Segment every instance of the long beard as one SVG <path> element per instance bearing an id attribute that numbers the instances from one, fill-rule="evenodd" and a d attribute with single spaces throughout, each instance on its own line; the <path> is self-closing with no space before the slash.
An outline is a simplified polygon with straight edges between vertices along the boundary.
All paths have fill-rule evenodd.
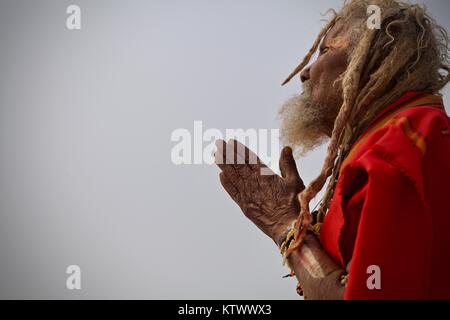
<path id="1" fill-rule="evenodd" d="M 288 145 L 293 149 L 296 156 L 302 156 L 324 143 L 328 137 L 324 130 L 327 113 L 330 109 L 323 105 L 313 102 L 311 98 L 311 85 L 309 80 L 303 84 L 303 94 L 294 96 L 285 102 L 278 111 L 278 115 L 281 122 L 280 129 L 281 140 L 284 145 Z"/>

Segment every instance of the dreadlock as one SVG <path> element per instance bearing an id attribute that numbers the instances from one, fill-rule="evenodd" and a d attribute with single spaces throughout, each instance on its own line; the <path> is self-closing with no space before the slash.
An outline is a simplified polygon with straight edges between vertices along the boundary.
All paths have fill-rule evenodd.
<path id="1" fill-rule="evenodd" d="M 345 3 L 343 9 L 334 15 L 319 34 L 313 45 L 301 63 L 282 84 L 287 83 L 307 65 L 320 43 L 332 27 L 339 21 L 352 28 L 350 45 L 352 49 L 349 56 L 348 67 L 338 80 L 342 82 L 342 104 L 336 119 L 321 172 L 298 196 L 300 211 L 295 228 L 295 241 L 289 250 L 288 254 L 296 249 L 301 243 L 312 220 L 309 203 L 323 188 L 328 178 L 330 178 L 323 198 L 320 204 L 318 220 L 322 220 L 329 206 L 339 175 L 341 163 L 348 154 L 352 145 L 381 110 L 398 99 L 407 91 L 419 91 L 436 95 L 450 80 L 450 62 L 447 32 L 426 13 L 425 7 L 392 0 L 352 0 Z M 379 30 L 366 27 L 368 5 L 377 5 L 381 10 L 381 26 Z"/>

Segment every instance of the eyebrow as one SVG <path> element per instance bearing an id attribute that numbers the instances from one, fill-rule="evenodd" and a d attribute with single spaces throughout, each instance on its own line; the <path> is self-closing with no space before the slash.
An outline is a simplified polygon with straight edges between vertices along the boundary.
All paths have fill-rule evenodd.
<path id="1" fill-rule="evenodd" d="M 347 41 L 346 37 L 341 36 L 337 36 L 337 37 L 331 39 L 327 41 L 327 45 L 330 47 L 337 48 L 342 48 L 344 45 L 345 47 L 346 39 Z"/>

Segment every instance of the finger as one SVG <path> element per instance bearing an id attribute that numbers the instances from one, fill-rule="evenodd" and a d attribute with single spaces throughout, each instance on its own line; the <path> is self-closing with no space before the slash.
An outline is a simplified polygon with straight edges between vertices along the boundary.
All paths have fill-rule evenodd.
<path id="1" fill-rule="evenodd" d="M 221 169 L 223 174 L 230 183 L 237 187 L 239 187 L 243 185 L 242 175 L 240 174 L 235 166 L 231 164 L 227 164 L 226 156 L 228 147 L 226 142 L 222 140 L 217 140 L 216 142 L 217 150 L 214 154 L 215 164 Z"/>
<path id="2" fill-rule="evenodd" d="M 224 171 L 226 171 L 232 169 L 232 165 L 234 164 L 234 152 L 231 147 L 229 147 L 227 143 L 223 140 L 219 139 L 215 143 L 217 147 L 217 151 L 214 154 L 214 159 L 217 166 Z"/>
<path id="3" fill-rule="evenodd" d="M 282 177 L 286 179 L 287 182 L 297 185 L 303 186 L 303 182 L 299 175 L 295 161 L 293 155 L 291 147 L 284 147 L 281 152 L 279 163 L 280 170 Z"/>
<path id="4" fill-rule="evenodd" d="M 227 155 L 230 154 L 232 155 L 232 160 L 233 160 L 232 164 L 236 165 L 237 164 L 245 164 L 245 155 L 244 155 L 237 149 L 242 149 L 243 144 L 238 143 L 238 141 L 233 139 L 230 139 L 227 144 Z"/>
<path id="5" fill-rule="evenodd" d="M 227 164 L 227 162 L 232 162 L 229 160 L 232 153 L 234 158 L 234 151 L 229 150 L 234 148 L 232 148 L 232 144 L 228 144 L 222 140 L 217 140 L 216 144 L 218 148 L 214 155 L 216 164 L 222 171 L 227 180 L 232 184 L 239 190 L 245 190 L 245 181 L 251 177 L 251 171 L 247 168 L 245 164 L 241 165 Z M 239 161 L 242 162 L 242 160 Z"/>
<path id="6" fill-rule="evenodd" d="M 235 164 L 233 165 L 238 174 L 247 179 L 248 178 L 253 174 L 253 172 L 245 160 L 245 155 L 242 154 L 243 150 L 245 154 L 245 146 L 233 139 L 232 139 L 230 140 L 229 140 L 227 148 L 231 148 L 233 150 L 232 153 L 236 160 Z M 241 149 L 241 151 L 238 150 Z"/>
<path id="7" fill-rule="evenodd" d="M 237 152 L 245 159 L 245 163 L 247 163 L 251 170 L 259 173 L 260 168 L 262 164 L 261 161 L 257 155 L 243 144 L 238 141 L 236 141 L 237 145 Z"/>
<path id="8" fill-rule="evenodd" d="M 214 154 L 214 160 L 216 164 L 220 167 L 224 164 L 226 163 L 225 158 L 226 143 L 224 140 L 220 139 L 219 139 L 215 141 L 215 144 L 217 148 L 216 152 Z"/>
<path id="9" fill-rule="evenodd" d="M 234 147 L 237 141 L 230 139 L 228 143 L 221 139 L 219 139 L 214 142 L 218 150 L 214 153 L 215 157 L 215 164 L 244 164 L 245 160 L 237 151 L 237 147 Z"/>
<path id="10" fill-rule="evenodd" d="M 275 175 L 275 173 L 261 161 L 259 157 L 252 151 L 244 145 L 238 141 L 236 140 L 232 140 L 236 142 L 237 146 L 236 150 L 240 155 L 240 156 L 245 158 L 245 162 L 253 173 L 256 173 L 257 175 L 268 176 Z"/>
<path id="11" fill-rule="evenodd" d="M 216 141 L 217 150 L 214 153 L 214 162 L 219 168 L 223 170 L 224 161 L 223 150 L 222 152 L 223 148 L 222 143 L 218 141 Z"/>
<path id="12" fill-rule="evenodd" d="M 226 191 L 237 204 L 240 205 L 241 200 L 241 196 L 237 188 L 232 184 L 230 180 L 228 180 L 224 172 L 221 172 L 219 175 L 220 181 L 222 185 Z"/>
<path id="13" fill-rule="evenodd" d="M 284 147 L 281 152 L 279 162 L 280 172 L 282 177 L 285 178 L 287 177 L 290 165 L 290 162 L 289 153 L 293 152 L 291 151 L 293 150 L 289 147 Z"/>

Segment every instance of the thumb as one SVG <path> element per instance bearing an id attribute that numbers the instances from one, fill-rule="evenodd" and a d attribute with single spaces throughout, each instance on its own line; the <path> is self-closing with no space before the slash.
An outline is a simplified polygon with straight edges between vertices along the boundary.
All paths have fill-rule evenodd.
<path id="1" fill-rule="evenodd" d="M 303 182 L 299 175 L 293 155 L 291 147 L 284 147 L 281 152 L 279 163 L 280 170 L 282 177 L 286 179 L 290 183 L 297 185 L 301 185 L 303 188 Z"/>

